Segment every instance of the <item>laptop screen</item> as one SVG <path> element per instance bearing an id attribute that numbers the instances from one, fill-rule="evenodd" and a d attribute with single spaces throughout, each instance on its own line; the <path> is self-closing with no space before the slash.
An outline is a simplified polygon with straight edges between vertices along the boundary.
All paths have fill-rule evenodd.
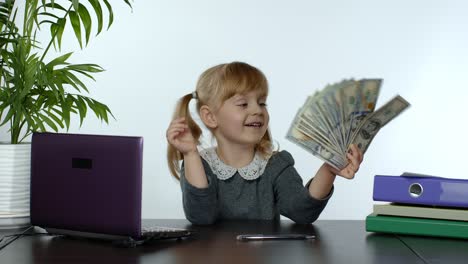
<path id="1" fill-rule="evenodd" d="M 143 137 L 73 134 L 49 133 L 34 133 L 32 137 L 31 156 L 31 223 L 36 226 L 85 232 L 139 237 L 141 228 L 142 171 L 143 143 Z"/>

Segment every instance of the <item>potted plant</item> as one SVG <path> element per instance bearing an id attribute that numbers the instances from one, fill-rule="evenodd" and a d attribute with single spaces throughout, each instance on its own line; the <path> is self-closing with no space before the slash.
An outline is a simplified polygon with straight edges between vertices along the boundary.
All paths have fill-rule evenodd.
<path id="1" fill-rule="evenodd" d="M 69 63 L 73 52 L 61 53 L 62 36 L 65 32 L 72 31 L 81 48 L 89 43 L 92 31 L 98 36 L 104 27 L 108 28 L 112 25 L 114 17 L 111 0 L 30 0 L 1 0 L 0 8 L 0 127 L 7 126 L 11 141 L 0 144 L 0 225 L 28 224 L 29 218 L 29 184 L 30 144 L 22 143 L 35 131 L 45 132 L 49 130 L 70 129 L 70 116 L 75 114 L 79 116 L 81 126 L 90 109 L 102 121 L 108 123 L 108 117 L 113 115 L 111 110 L 104 104 L 83 93 L 89 91 L 84 79 L 95 80 L 93 76 L 104 69 L 98 65 L 93 63 L 75 64 Z M 45 39 L 42 35 L 39 42 L 39 34 L 47 34 Z M 131 7 L 129 0 L 123 1 Z M 56 54 L 49 54 L 54 50 Z"/>

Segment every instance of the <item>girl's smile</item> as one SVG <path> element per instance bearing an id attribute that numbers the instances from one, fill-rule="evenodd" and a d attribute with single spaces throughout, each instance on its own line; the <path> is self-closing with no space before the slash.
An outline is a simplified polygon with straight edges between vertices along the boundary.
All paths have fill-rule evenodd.
<path id="1" fill-rule="evenodd" d="M 253 121 L 255 122 L 247 123 L 245 126 L 256 128 L 261 128 L 263 126 L 263 122 L 259 121 Z"/>

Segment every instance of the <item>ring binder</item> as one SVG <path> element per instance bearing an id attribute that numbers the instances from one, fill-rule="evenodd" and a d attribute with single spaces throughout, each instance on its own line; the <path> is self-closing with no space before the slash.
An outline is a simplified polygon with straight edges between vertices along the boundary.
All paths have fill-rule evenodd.
<path id="1" fill-rule="evenodd" d="M 402 176 L 380 175 L 375 175 L 374 180 L 373 197 L 374 201 L 385 201 L 397 203 L 412 204 L 417 204 L 433 206 L 458 207 L 468 208 L 468 180 L 464 179 L 458 179 L 421 175 L 413 175 L 403 174 Z"/>

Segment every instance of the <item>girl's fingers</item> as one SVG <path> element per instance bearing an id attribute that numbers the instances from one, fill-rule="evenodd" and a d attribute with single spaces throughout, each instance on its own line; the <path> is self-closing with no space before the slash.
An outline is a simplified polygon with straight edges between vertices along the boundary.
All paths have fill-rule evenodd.
<path id="1" fill-rule="evenodd" d="M 359 155 L 358 158 L 359 162 L 361 163 L 363 159 L 363 153 L 361 149 L 359 149 L 356 145 L 356 149 Z"/>
<path id="2" fill-rule="evenodd" d="M 354 144 L 353 145 L 353 154 L 356 154 L 358 158 L 358 161 L 361 163 L 363 159 L 363 154 L 361 150 Z"/>
<path id="3" fill-rule="evenodd" d="M 168 130 L 166 136 L 169 142 L 174 142 L 175 138 L 185 131 L 185 128 L 172 128 Z"/>
<path id="4" fill-rule="evenodd" d="M 171 131 L 175 130 L 173 129 L 179 130 L 183 130 L 188 128 L 188 125 L 184 124 L 177 123 L 179 124 L 171 124 L 167 130 L 167 131 L 166 135 L 167 134 Z"/>
<path id="5" fill-rule="evenodd" d="M 181 123 L 185 122 L 185 117 L 182 117 L 174 119 L 171 123 Z"/>
<path id="6" fill-rule="evenodd" d="M 179 124 L 174 124 L 169 127 L 169 129 L 175 128 L 184 129 L 188 128 L 188 125 L 181 123 L 177 123 Z"/>
<path id="7" fill-rule="evenodd" d="M 342 172 L 342 173 L 338 174 L 345 178 L 347 179 L 351 179 L 354 178 L 355 172 L 350 168 L 349 167 L 345 168 Z"/>
<path id="8" fill-rule="evenodd" d="M 185 124 L 184 119 L 180 118 L 179 118 L 172 120 L 170 124 L 169 123 L 169 128 L 175 125 L 180 124 Z"/>
<path id="9" fill-rule="evenodd" d="M 358 171 L 359 169 L 360 162 L 359 162 L 357 157 L 352 155 L 353 154 L 348 153 L 347 156 L 350 161 L 350 165 L 349 163 L 350 168 L 354 173 Z"/>
<path id="10" fill-rule="evenodd" d="M 175 132 L 168 133 L 167 138 L 167 139 L 169 142 L 169 143 L 173 144 L 175 140 L 175 139 L 178 135 L 181 132 L 173 131 Z"/>
<path id="11" fill-rule="evenodd" d="M 358 148 L 356 144 L 353 144 L 350 146 L 351 154 L 356 157 L 359 164 L 361 163 L 363 159 L 363 155 L 362 151 Z"/>
<path id="12" fill-rule="evenodd" d="M 350 161 L 352 164 L 356 165 L 360 164 L 359 163 L 358 157 L 349 153 L 348 152 L 347 157 Z"/>
<path id="13" fill-rule="evenodd" d="M 185 128 L 181 127 L 178 127 L 174 128 L 170 128 L 172 129 L 168 130 L 168 134 L 173 134 L 171 133 L 177 132 L 179 133 L 185 131 Z"/>
<path id="14" fill-rule="evenodd" d="M 350 147 L 350 148 L 352 152 L 352 154 L 357 156 L 359 155 L 359 151 L 360 151 L 356 144 L 352 144 Z"/>

